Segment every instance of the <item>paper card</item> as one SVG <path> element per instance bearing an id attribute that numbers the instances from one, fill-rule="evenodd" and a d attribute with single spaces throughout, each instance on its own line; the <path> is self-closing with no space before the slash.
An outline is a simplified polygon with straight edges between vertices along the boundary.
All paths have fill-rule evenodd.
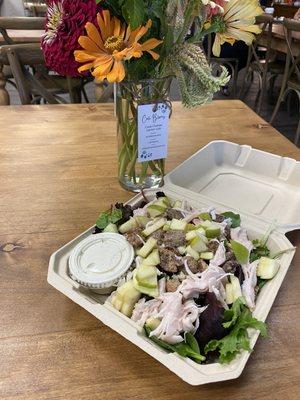
<path id="1" fill-rule="evenodd" d="M 147 104 L 138 106 L 138 162 L 145 162 L 165 158 L 167 157 L 168 143 L 168 133 L 170 109 L 166 103 L 158 103 L 156 104 Z"/>

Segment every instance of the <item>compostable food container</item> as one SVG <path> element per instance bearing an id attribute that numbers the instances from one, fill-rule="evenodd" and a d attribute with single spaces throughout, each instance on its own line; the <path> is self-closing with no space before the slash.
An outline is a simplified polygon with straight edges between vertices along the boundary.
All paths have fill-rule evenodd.
<path id="1" fill-rule="evenodd" d="M 213 141 L 200 150 L 166 176 L 163 191 L 172 199 L 186 200 L 196 208 L 203 209 L 213 206 L 219 211 L 231 210 L 240 214 L 242 219 L 242 225 L 247 229 L 251 239 L 263 236 L 273 222 L 276 226 L 269 238 L 268 245 L 272 253 L 278 252 L 293 247 L 285 235 L 289 231 L 300 229 L 300 163 L 292 159 L 278 156 L 254 149 L 249 146 L 222 141 Z M 217 363 L 200 365 L 189 359 L 167 352 L 148 339 L 137 324 L 119 312 L 106 301 L 109 296 L 96 294 L 72 280 L 68 271 L 68 260 L 74 248 L 93 233 L 92 227 L 54 253 L 49 261 L 48 282 L 61 292 L 92 314 L 98 319 L 159 361 L 189 384 L 197 385 L 237 378 L 243 370 L 250 355 L 248 351 L 242 351 L 228 366 Z M 253 315 L 260 320 L 265 321 L 294 256 L 294 250 L 281 255 L 279 273 L 263 287 L 257 299 Z M 138 194 L 127 203 L 133 206 L 138 205 L 144 199 Z M 249 330 L 252 349 L 258 337 L 258 332 Z M 156 190 L 149 190 L 145 193 L 150 200 L 155 197 Z"/>

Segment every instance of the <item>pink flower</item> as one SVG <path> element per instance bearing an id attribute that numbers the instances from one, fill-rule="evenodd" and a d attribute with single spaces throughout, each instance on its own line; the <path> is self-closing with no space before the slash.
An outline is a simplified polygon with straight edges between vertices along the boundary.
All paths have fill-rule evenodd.
<path id="1" fill-rule="evenodd" d="M 101 9 L 96 4 L 95 0 L 47 0 L 47 15 L 44 35 L 41 42 L 46 64 L 50 69 L 61 75 L 74 77 L 83 75 L 78 73 L 78 68 L 82 65 L 75 61 L 74 54 L 74 50 L 79 49 L 78 38 L 85 33 L 85 23 L 90 22 L 95 23 L 97 14 Z"/>
<path id="2" fill-rule="evenodd" d="M 212 17 L 214 15 L 221 14 L 222 10 L 223 7 L 227 0 L 215 0 L 211 2 L 210 3 L 207 7 L 207 13 L 208 17 Z"/>

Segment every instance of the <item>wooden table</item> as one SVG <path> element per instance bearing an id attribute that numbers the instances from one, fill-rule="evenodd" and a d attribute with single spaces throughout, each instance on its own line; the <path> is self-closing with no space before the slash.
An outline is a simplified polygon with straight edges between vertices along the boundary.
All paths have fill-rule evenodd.
<path id="1" fill-rule="evenodd" d="M 128 200 L 132 195 L 120 188 L 117 179 L 116 136 L 112 105 L 94 105 L 21 106 L 3 108 L 0 117 L 0 294 L 1 313 L 0 348 L 0 398 L 4 400 L 150 400 L 259 400 L 298 400 L 300 396 L 300 299 L 300 252 L 289 271 L 268 319 L 269 338 L 259 340 L 243 374 L 238 380 L 198 387 L 188 386 L 156 361 L 101 323 L 66 297 L 47 284 L 46 279 L 50 254 L 93 224 L 99 212 L 114 202 Z M 194 111 L 183 110 L 180 104 L 175 104 L 172 118 L 168 170 L 174 167 L 211 140 L 218 139 L 230 140 L 300 160 L 299 150 L 240 101 L 217 101 Z"/>
<path id="2" fill-rule="evenodd" d="M 286 39 L 285 41 L 284 28 L 282 24 L 283 23 L 275 23 L 273 24 L 272 33 L 272 41 L 271 45 L 272 49 L 286 54 L 287 52 Z M 292 38 L 293 36 L 292 48 L 294 55 L 300 55 L 300 32 L 293 32 Z M 267 44 L 267 34 L 265 33 L 260 37 L 259 42 L 261 45 L 266 46 Z"/>

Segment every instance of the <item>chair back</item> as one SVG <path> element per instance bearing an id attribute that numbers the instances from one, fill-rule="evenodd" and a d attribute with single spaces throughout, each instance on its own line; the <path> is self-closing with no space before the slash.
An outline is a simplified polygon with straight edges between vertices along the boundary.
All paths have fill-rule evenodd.
<path id="1" fill-rule="evenodd" d="M 293 75 L 297 77 L 297 80 L 300 84 L 300 55 L 294 54 L 292 44 L 293 40 L 293 32 L 300 32 L 300 21 L 296 20 L 289 19 L 285 19 L 283 22 L 286 43 L 287 49 L 286 64 L 284 78 L 289 79 Z"/>
<path id="2" fill-rule="evenodd" d="M 249 47 L 248 54 L 247 69 L 253 61 L 256 62 L 257 66 L 263 74 L 265 67 L 266 69 L 270 60 L 272 46 L 271 48 L 272 40 L 272 29 L 274 20 L 272 15 L 263 14 L 256 17 L 256 25 L 259 25 L 261 29 L 261 33 L 257 35 L 255 40 Z M 264 65 L 260 62 L 259 49 L 261 45 L 260 41 L 263 36 L 264 38 L 264 46 L 266 49 L 266 56 Z"/>
<path id="3" fill-rule="evenodd" d="M 34 16 L 34 17 L 39 16 L 45 16 L 47 8 L 46 2 L 43 0 L 23 0 L 23 6 L 25 11 L 25 15 Z"/>
<path id="4" fill-rule="evenodd" d="M 22 104 L 32 104 L 34 101 L 34 93 L 39 99 L 44 98 L 49 104 L 56 104 L 60 102 L 65 102 L 64 100 L 55 96 L 44 87 L 34 73 L 31 73 L 29 67 L 33 67 L 44 66 L 44 58 L 39 43 L 34 43 L 30 44 L 23 44 L 5 45 L 0 47 L 0 63 L 6 65 L 10 66 L 20 97 Z M 40 75 L 47 76 L 47 71 L 44 75 L 39 69 L 38 74 Z"/>
<path id="5" fill-rule="evenodd" d="M 45 17 L 0 17 L 0 33 L 3 37 L 6 44 L 12 44 L 16 43 L 9 36 L 7 30 L 44 30 L 45 24 Z"/>

